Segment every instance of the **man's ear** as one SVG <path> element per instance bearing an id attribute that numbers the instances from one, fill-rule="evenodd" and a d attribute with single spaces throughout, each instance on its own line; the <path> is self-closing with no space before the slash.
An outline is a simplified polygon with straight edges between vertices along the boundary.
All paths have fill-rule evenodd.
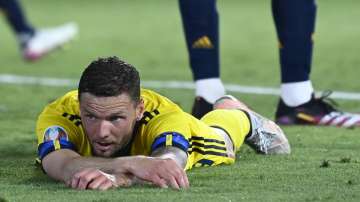
<path id="1" fill-rule="evenodd" d="M 144 111 L 145 111 L 144 100 L 141 98 L 136 108 L 136 120 L 138 121 L 142 119 Z"/>

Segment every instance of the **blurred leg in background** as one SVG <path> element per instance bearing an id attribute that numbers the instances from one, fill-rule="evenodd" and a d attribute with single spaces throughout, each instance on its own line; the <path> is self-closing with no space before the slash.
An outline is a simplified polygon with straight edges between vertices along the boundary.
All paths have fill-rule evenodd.
<path id="1" fill-rule="evenodd" d="M 195 83 L 196 88 L 195 93 L 196 96 L 192 110 L 192 113 L 195 117 L 200 118 L 212 109 L 214 102 L 225 94 L 225 89 L 220 78 L 219 46 L 219 34 L 218 15 L 216 5 L 216 0 L 179 0 L 180 11 L 181 13 L 188 52 L 189 53 L 190 65 Z"/>
<path id="2" fill-rule="evenodd" d="M 74 38 L 78 31 L 78 26 L 74 23 L 67 23 L 63 25 L 46 29 L 37 29 L 32 26 L 28 21 L 24 12 L 20 4 L 17 0 L 0 0 L 0 8 L 4 13 L 9 24 L 16 35 L 19 45 L 20 49 L 25 60 L 33 61 L 38 59 Z"/>
<path id="3" fill-rule="evenodd" d="M 284 125 L 295 125 L 299 124 L 314 125 L 326 125 L 350 128 L 360 126 L 360 115 L 351 113 L 342 112 L 335 108 L 332 100 L 328 98 L 330 93 L 325 94 L 319 98 L 315 97 L 313 87 L 310 78 L 314 39 L 313 38 L 315 27 L 316 12 L 317 8 L 315 0 L 301 0 L 297 1 L 281 0 L 272 0 L 272 11 L 279 41 L 281 74 L 281 97 L 279 101 L 275 117 L 276 123 Z"/>

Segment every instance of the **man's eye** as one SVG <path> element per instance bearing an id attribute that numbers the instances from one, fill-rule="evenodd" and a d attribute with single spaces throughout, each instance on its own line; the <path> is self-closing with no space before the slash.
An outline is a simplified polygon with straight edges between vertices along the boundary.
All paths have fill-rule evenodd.
<path id="1" fill-rule="evenodd" d="M 127 118 L 124 116 L 113 116 L 112 118 L 111 116 L 109 120 L 112 121 L 117 121 L 122 120 Z"/>

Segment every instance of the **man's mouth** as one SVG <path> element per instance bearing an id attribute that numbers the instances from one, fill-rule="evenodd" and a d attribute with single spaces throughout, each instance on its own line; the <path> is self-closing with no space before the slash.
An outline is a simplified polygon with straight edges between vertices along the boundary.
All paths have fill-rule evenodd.
<path id="1" fill-rule="evenodd" d="M 103 142 L 97 142 L 95 143 L 97 148 L 102 151 L 105 152 L 103 151 L 107 151 L 111 148 L 112 144 L 113 143 Z"/>

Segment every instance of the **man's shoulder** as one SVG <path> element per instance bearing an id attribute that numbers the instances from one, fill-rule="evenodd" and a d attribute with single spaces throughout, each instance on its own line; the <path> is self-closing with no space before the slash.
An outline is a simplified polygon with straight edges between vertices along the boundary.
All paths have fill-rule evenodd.
<path id="1" fill-rule="evenodd" d="M 67 103 L 68 104 L 67 102 L 73 102 L 78 103 L 78 90 L 74 90 L 70 91 L 65 94 L 58 99 L 59 100 L 60 100 Z"/>
<path id="2" fill-rule="evenodd" d="M 70 91 L 58 98 L 53 101 L 46 106 L 40 115 L 52 115 L 61 116 L 72 119 L 77 118 L 75 119 L 80 119 L 79 115 L 80 113 L 78 97 L 78 93 L 77 90 L 73 90 L 75 91 Z"/>

